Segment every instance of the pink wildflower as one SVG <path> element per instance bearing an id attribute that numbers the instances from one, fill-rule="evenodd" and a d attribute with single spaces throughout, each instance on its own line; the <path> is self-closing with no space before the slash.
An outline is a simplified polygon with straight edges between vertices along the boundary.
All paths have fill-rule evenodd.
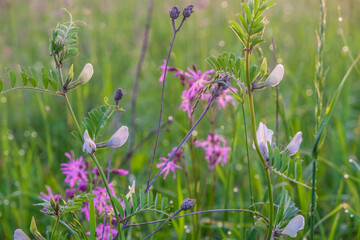
<path id="1" fill-rule="evenodd" d="M 177 168 L 181 170 L 181 166 L 177 165 L 176 162 L 178 162 L 182 156 L 183 153 L 181 149 L 179 149 L 176 153 L 174 157 L 171 161 L 169 161 L 165 168 L 160 172 L 163 173 L 164 173 L 164 178 L 165 180 L 170 171 L 174 172 L 173 173 L 173 177 L 175 180 L 176 176 L 176 172 L 175 172 Z M 162 157 L 158 159 L 164 162 L 157 164 L 156 168 L 162 168 L 165 164 L 167 162 L 168 158 L 164 158 Z M 173 154 L 176 149 L 177 148 L 173 148 L 171 152 L 167 155 L 170 157 Z"/>
<path id="2" fill-rule="evenodd" d="M 56 194 L 54 195 L 50 187 L 46 185 L 45 187 L 47 190 L 48 194 L 46 194 L 42 192 L 40 192 L 40 196 L 41 195 L 39 198 L 44 201 L 48 201 L 49 201 L 49 203 L 52 196 L 55 201 L 55 202 L 63 197 L 59 194 Z"/>
<path id="3" fill-rule="evenodd" d="M 96 231 L 97 240 L 105 240 L 112 239 L 118 232 L 115 228 L 114 226 L 110 226 L 110 223 L 105 224 L 105 227 L 102 222 L 97 226 Z"/>
<path id="4" fill-rule="evenodd" d="M 228 158 L 228 154 L 231 149 L 231 148 L 226 146 L 226 141 L 223 136 L 212 133 L 211 132 L 208 136 L 207 140 L 197 141 L 195 142 L 195 146 L 203 148 L 205 152 L 205 159 L 209 162 L 210 166 L 210 169 L 214 169 L 216 165 L 220 163 L 224 164 L 226 163 Z"/>
<path id="5" fill-rule="evenodd" d="M 71 155 L 69 153 L 65 153 L 65 156 L 68 157 L 69 161 L 68 163 L 64 163 L 60 164 L 62 167 L 61 169 L 64 175 L 65 173 L 66 177 L 64 181 L 64 182 L 69 183 L 70 187 L 72 188 L 76 184 L 81 184 L 88 181 L 87 176 L 87 170 L 86 172 L 87 167 L 87 163 L 83 161 L 83 159 L 81 155 L 78 159 L 75 159 L 74 153 L 72 150 Z"/>

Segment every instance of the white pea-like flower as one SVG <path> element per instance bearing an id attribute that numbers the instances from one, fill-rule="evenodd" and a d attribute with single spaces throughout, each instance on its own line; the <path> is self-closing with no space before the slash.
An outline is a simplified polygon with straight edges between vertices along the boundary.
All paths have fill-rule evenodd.
<path id="1" fill-rule="evenodd" d="M 91 78 L 94 72 L 92 64 L 88 63 L 87 63 L 82 70 L 78 78 L 78 80 L 80 84 L 84 84 L 88 82 Z"/>
<path id="2" fill-rule="evenodd" d="M 96 150 L 96 145 L 92 139 L 91 139 L 87 130 L 85 130 L 83 138 L 84 138 L 83 151 L 88 153 L 91 154 L 95 152 Z"/>
<path id="3" fill-rule="evenodd" d="M 285 150 L 287 149 L 289 151 L 288 156 L 292 156 L 293 155 L 297 152 L 298 152 L 300 146 L 302 141 L 302 132 L 300 131 L 301 132 L 297 132 L 296 134 L 287 146 Z"/>
<path id="4" fill-rule="evenodd" d="M 305 221 L 303 216 L 302 215 L 298 215 L 296 216 L 290 220 L 290 221 L 286 226 L 281 232 L 281 235 L 286 235 L 293 238 L 297 236 L 297 232 L 303 229 L 304 229 Z"/>
<path id="5" fill-rule="evenodd" d="M 282 64 L 278 64 L 273 70 L 268 77 L 265 82 L 264 85 L 265 86 L 273 87 L 277 85 L 282 81 L 284 74 L 284 66 Z"/>
<path id="6" fill-rule="evenodd" d="M 268 152 L 269 154 L 269 152 L 267 141 L 272 147 L 272 137 L 274 132 L 270 129 L 268 129 L 266 125 L 261 122 L 260 121 L 256 134 L 258 144 L 261 152 L 265 159 L 269 159 Z M 255 149 L 256 150 L 254 142 L 253 143 L 253 149 Z"/>
<path id="7" fill-rule="evenodd" d="M 116 148 L 121 146 L 124 145 L 128 138 L 129 134 L 128 128 L 126 126 L 122 126 L 122 127 L 118 129 L 106 143 L 105 145 L 109 147 Z"/>
<path id="8" fill-rule="evenodd" d="M 16 229 L 14 233 L 14 240 L 30 240 L 30 238 L 20 229 Z"/>

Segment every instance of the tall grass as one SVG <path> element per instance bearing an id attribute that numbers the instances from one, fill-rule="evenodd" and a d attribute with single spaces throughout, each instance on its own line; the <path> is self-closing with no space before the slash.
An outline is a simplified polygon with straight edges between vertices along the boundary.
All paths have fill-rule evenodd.
<path id="1" fill-rule="evenodd" d="M 89 61 L 94 65 L 94 80 L 69 97 L 74 104 L 75 110 L 80 117 L 106 97 L 111 98 L 115 89 L 120 87 L 128 91 L 123 100 L 128 111 L 122 114 L 121 121 L 125 126 L 130 124 L 131 89 L 140 52 L 146 18 L 147 4 L 143 1 L 54 1 L 22 1 L 0 2 L 0 60 L 1 77 L 6 78 L 5 67 L 17 68 L 17 64 L 39 68 L 43 65 L 49 67 L 47 47 L 51 27 L 62 18 L 66 19 L 64 7 L 85 24 L 80 23 L 80 54 L 74 61 L 78 67 Z M 12 239 L 15 228 L 29 229 L 31 217 L 36 217 L 39 230 L 44 232 L 48 221 L 34 204 L 39 202 L 38 195 L 47 184 L 56 192 L 64 194 L 62 184 L 64 177 L 59 170 L 60 163 L 65 162 L 64 152 L 74 149 L 78 156 L 81 145 L 67 135 L 74 127 L 61 99 L 51 96 L 20 91 L 0 96 L 0 221 L 0 237 Z M 314 116 L 314 107 L 317 103 L 313 83 L 317 50 L 316 33 L 320 14 L 318 1 L 289 1 L 281 0 L 265 14 L 270 21 L 265 36 L 266 42 L 261 45 L 264 56 L 272 59 L 271 38 L 275 38 L 277 60 L 285 66 L 286 74 L 279 91 L 281 121 L 279 138 L 286 142 L 298 130 L 302 129 L 304 138 L 301 155 L 304 166 L 304 182 L 310 183 L 312 164 L 311 151 L 315 135 L 314 128 L 318 120 Z M 359 224 L 351 212 L 360 213 L 360 172 L 349 159 L 360 163 L 360 103 L 359 64 L 355 64 L 343 88 L 326 129 L 326 138 L 317 159 L 317 200 L 314 239 L 352 239 L 359 236 Z M 212 208 L 211 198 L 216 208 L 246 208 L 252 204 L 249 186 L 249 176 L 254 202 L 261 202 L 264 196 L 262 166 L 257 163 L 250 166 L 252 174 L 248 175 L 248 158 L 244 147 L 245 143 L 241 109 L 227 108 L 217 119 L 219 132 L 233 140 L 231 158 L 227 165 L 216 168 L 217 181 L 210 181 L 200 204 L 205 209 Z M 228 26 L 228 22 L 240 9 L 240 1 L 198 1 L 194 3 L 195 12 L 180 32 L 173 52 L 170 57 L 171 65 L 184 69 L 193 64 L 203 71 L 210 68 L 204 60 L 210 55 L 224 51 L 235 52 L 243 51 Z M 327 1 L 326 42 L 322 50 L 326 76 L 326 84 L 323 89 L 323 106 L 327 105 L 349 67 L 355 60 L 359 52 L 360 33 L 357 28 L 360 7 L 352 0 L 340 1 Z M 166 54 L 171 35 L 171 26 L 168 20 L 168 10 L 174 5 L 184 6 L 183 0 L 170 2 L 155 1 L 148 50 L 140 79 L 138 95 L 135 143 L 139 141 L 156 128 L 158 113 L 148 106 L 157 106 L 160 99 L 158 79 L 161 73 L 157 69 Z M 166 87 L 169 94 L 165 95 L 164 116 L 173 115 L 174 122 L 167 131 L 161 132 L 157 157 L 167 155 L 188 129 L 188 120 L 183 112 L 178 111 L 181 94 L 179 82 L 169 74 Z M 201 232 L 204 236 L 210 229 L 214 239 L 224 238 L 245 239 L 246 231 L 253 226 L 252 216 L 233 213 L 215 213 L 200 217 Z M 154 142 L 153 138 L 134 153 L 130 170 L 132 178 L 136 178 L 138 183 L 146 183 L 148 168 Z M 174 180 L 158 181 L 153 188 L 175 201 L 177 207 L 188 193 L 185 175 Z M 263 94 L 255 96 L 258 120 L 270 122 L 273 130 L 275 126 L 275 110 L 274 97 L 272 91 L 264 90 Z M 192 217 L 172 221 L 176 234 L 168 227 L 156 234 L 159 239 L 174 238 L 182 239 L 190 238 Z M 305 216 L 310 210 L 311 192 L 299 186 L 281 181 Z M 134 237 L 144 237 L 157 227 L 135 227 L 132 231 Z M 114 152 L 114 163 L 117 168 L 127 153 L 123 151 Z M 204 166 L 206 162 L 201 151 L 194 151 L 197 166 Z M 191 167 L 190 148 L 185 145 L 185 165 Z M 198 167 L 199 184 L 203 184 L 207 169 Z M 211 127 L 205 121 L 198 130 L 198 139 L 205 138 L 201 130 Z M 126 182 L 117 181 L 121 192 L 126 192 Z M 274 191 L 279 192 L 278 180 L 274 178 Z M 256 158 L 256 153 L 250 149 L 250 158 Z M 100 154 L 99 159 L 106 159 L 106 154 Z M 215 192 L 212 196 L 211 185 L 215 186 Z M 299 234 L 299 239 L 305 235 L 304 231 Z M 105 168 L 106 160 L 100 163 Z M 244 115 L 249 116 L 247 108 Z"/>

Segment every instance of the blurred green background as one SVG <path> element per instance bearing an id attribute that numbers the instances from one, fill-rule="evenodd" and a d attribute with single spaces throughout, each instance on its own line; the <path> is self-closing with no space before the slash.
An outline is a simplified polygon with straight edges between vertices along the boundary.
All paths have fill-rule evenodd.
<path id="1" fill-rule="evenodd" d="M 79 36 L 80 55 L 72 59 L 76 76 L 88 61 L 94 66 L 94 76 L 88 84 L 68 94 L 79 120 L 83 118 L 89 110 L 104 103 L 104 97 L 108 97 L 111 104 L 114 91 L 121 86 L 127 93 L 121 101 L 121 106 L 128 111 L 121 113 L 121 125 L 130 125 L 130 102 L 136 67 L 140 54 L 146 18 L 148 2 L 143 0 L 123 1 L 106 0 L 102 1 L 87 0 L 41 1 L 0 0 L 0 69 L 6 90 L 9 86 L 5 66 L 17 71 L 19 65 L 32 66 L 40 72 L 41 66 L 50 67 L 52 62 L 48 52 L 48 39 L 57 22 L 68 22 L 68 16 L 62 8 L 66 8 L 80 27 Z M 40 231 L 44 231 L 49 218 L 44 216 L 34 204 L 39 202 L 39 192 L 46 191 L 44 185 L 50 185 L 54 192 L 64 194 L 64 176 L 60 170 L 60 163 L 67 161 L 63 153 L 74 150 L 77 157 L 81 154 L 81 145 L 69 134 L 74 128 L 67 112 L 62 98 L 26 91 L 18 91 L 0 96 L 0 237 L 11 240 L 16 227 L 28 231 L 32 215 L 36 217 Z M 229 0 L 163 1 L 156 0 L 154 5 L 149 45 L 141 75 L 138 93 L 135 142 L 137 143 L 156 127 L 160 107 L 161 85 L 158 81 L 160 74 L 158 67 L 166 58 L 173 29 L 167 12 L 176 4 L 181 8 L 194 3 L 194 14 L 186 21 L 175 42 L 169 65 L 184 69 L 194 64 L 202 71 L 210 69 L 205 60 L 208 56 L 227 51 L 242 55 L 242 49 L 237 39 L 228 26 L 228 21 L 235 18 L 235 14 L 241 11 L 240 1 Z M 285 77 L 280 86 L 281 102 L 285 111 L 286 117 L 280 127 L 280 140 L 285 146 L 296 131 L 303 131 L 302 156 L 304 163 L 304 181 L 309 180 L 311 159 L 307 155 L 311 150 L 315 133 L 314 108 L 315 104 L 314 83 L 317 45 L 316 34 L 319 23 L 319 2 L 311 0 L 297 1 L 280 0 L 266 14 L 269 21 L 265 31 L 265 42 L 261 45 L 263 54 L 268 58 L 269 68 L 273 67 L 271 44 L 272 36 L 275 40 L 278 62 L 285 65 Z M 318 167 L 318 191 L 317 220 L 321 219 L 341 203 L 347 203 L 360 214 L 360 171 L 349 162 L 350 157 L 360 163 L 360 83 L 360 66 L 356 66 L 341 95 L 333 117 L 329 124 Z M 360 21 L 360 0 L 335 0 L 327 2 L 326 39 L 324 49 L 324 60 L 326 73 L 325 104 L 332 95 L 351 63 L 350 54 L 356 57 L 360 50 L 360 33 L 358 25 Z M 242 127 L 239 133 L 234 133 L 236 122 L 242 120 L 235 108 L 229 107 L 216 119 L 217 132 L 226 136 L 229 143 L 233 147 L 233 137 L 238 136 L 238 142 L 227 165 L 218 170 L 219 175 L 233 171 L 230 192 L 223 192 L 225 182 L 220 177 L 216 183 L 215 208 L 246 208 L 249 204 L 248 180 Z M 185 113 L 178 110 L 181 100 L 182 88 L 178 80 L 169 75 L 166 86 L 164 120 L 171 115 L 175 119 L 169 130 L 161 134 L 157 157 L 166 156 L 180 141 L 188 128 L 188 121 Z M 330 232 L 334 231 L 333 239 L 352 239 L 359 236 L 359 224 L 348 214 L 340 212 L 323 223 L 317 230 L 317 239 L 328 239 Z M 155 139 L 145 143 L 135 154 L 131 162 L 130 179 L 135 178 L 139 187 L 145 185 Z M 275 114 L 274 91 L 267 89 L 256 95 L 255 102 L 257 121 L 265 121 L 269 128 L 275 129 Z M 242 224 L 241 228 L 210 226 L 214 231 L 213 239 L 221 239 L 221 232 L 236 231 L 229 238 L 242 239 L 245 227 L 251 226 L 248 217 L 232 214 L 225 218 Z M 305 216 L 309 207 L 310 192 L 299 187 L 278 181 L 285 186 Z M 262 201 L 264 189 L 263 169 L 256 159 L 252 166 L 256 201 Z M 178 183 L 170 177 L 165 181 L 159 179 L 153 187 L 177 203 L 178 192 L 172 187 Z M 129 147 L 128 144 L 115 152 L 113 165 L 118 168 Z M 126 177 L 117 179 L 117 192 L 126 193 L 128 183 Z M 199 139 L 206 138 L 209 125 L 205 120 L 197 130 Z M 175 236 L 170 226 L 157 236 L 164 239 Z M 104 167 L 109 153 L 104 151 L 97 155 Z M 200 164 L 207 166 L 201 149 L 196 152 Z M 182 172 L 178 172 L 183 190 L 186 195 L 185 178 Z M 111 127 L 103 133 L 104 139 L 111 135 Z M 206 210 L 211 207 L 203 195 Z M 133 230 L 151 232 L 148 227 Z M 343 42 L 341 31 L 347 42 Z M 255 157 L 255 151 L 251 151 L 251 156 Z"/>

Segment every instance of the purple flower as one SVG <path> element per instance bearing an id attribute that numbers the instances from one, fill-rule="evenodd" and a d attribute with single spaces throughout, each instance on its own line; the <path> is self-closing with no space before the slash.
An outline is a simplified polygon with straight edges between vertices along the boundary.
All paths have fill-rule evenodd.
<path id="1" fill-rule="evenodd" d="M 163 62 L 163 65 L 159 66 L 159 70 L 160 69 L 162 73 L 159 79 L 159 82 L 163 82 L 165 77 L 165 72 L 166 60 L 164 58 Z M 168 66 L 167 68 L 167 72 L 172 71 L 174 71 L 177 72 L 173 75 L 176 77 L 179 75 L 175 76 L 178 73 L 178 69 L 175 67 L 170 67 Z"/>
<path id="2" fill-rule="evenodd" d="M 107 191 L 105 187 L 104 188 L 100 187 L 98 187 L 94 189 L 92 193 L 96 195 L 95 199 L 94 197 L 94 201 L 95 209 L 97 209 L 100 215 L 104 210 L 108 213 L 111 208 L 112 210 L 112 206 L 108 204 L 110 199 L 107 193 Z M 112 195 L 115 196 L 115 192 L 113 187 L 112 186 L 113 183 L 109 183 L 109 187 Z"/>
<path id="3" fill-rule="evenodd" d="M 121 169 L 114 169 L 110 171 L 112 172 L 110 173 L 121 175 L 128 175 L 129 171 Z"/>
<path id="4" fill-rule="evenodd" d="M 102 222 L 97 226 L 96 231 L 97 240 L 105 240 L 112 239 L 117 233 L 118 232 L 115 228 L 115 226 L 110 226 L 110 223 L 105 224 L 105 227 Z M 104 233 L 103 231 L 104 229 Z"/>
<path id="5" fill-rule="evenodd" d="M 66 189 L 65 192 L 66 196 L 71 199 L 72 198 L 73 198 L 76 192 L 76 189 L 75 189 L 69 188 L 71 189 Z"/>
<path id="6" fill-rule="evenodd" d="M 208 162 L 210 165 L 210 169 L 214 169 L 218 163 L 226 164 L 228 158 L 228 154 L 231 149 L 230 147 L 227 147 L 225 138 L 223 136 L 215 134 L 216 133 L 210 133 L 208 136 L 207 140 L 198 141 L 194 142 L 197 147 L 202 147 L 205 152 L 205 158 Z"/>
<path id="7" fill-rule="evenodd" d="M 71 156 L 69 153 L 65 153 L 65 156 L 68 157 L 69 161 L 68 163 L 64 163 L 60 164 L 62 166 L 61 170 L 66 176 L 65 180 L 64 181 L 69 184 L 71 188 L 76 184 L 80 184 L 85 183 L 88 181 L 87 176 L 87 170 L 86 172 L 87 167 L 87 163 L 83 161 L 83 159 L 81 155 L 78 159 L 75 159 L 74 154 L 74 152 L 71 152 Z"/>
<path id="8" fill-rule="evenodd" d="M 59 194 L 56 194 L 54 195 L 50 187 L 46 185 L 45 187 L 47 190 L 48 194 L 46 194 L 42 192 L 40 192 L 40 196 L 41 195 L 39 198 L 44 201 L 48 201 L 49 201 L 49 203 L 52 196 L 55 201 L 55 202 L 63 197 Z"/>
<path id="9" fill-rule="evenodd" d="M 170 171 L 174 172 L 173 173 L 173 177 L 175 180 L 176 176 L 176 168 L 181 169 L 181 166 L 177 165 L 176 162 L 178 162 L 182 156 L 183 153 L 181 149 L 179 149 L 176 153 L 174 157 L 171 161 L 169 161 L 165 168 L 160 172 L 162 173 L 166 173 L 164 174 L 164 178 L 165 180 Z M 163 161 L 163 162 L 156 165 L 157 168 L 162 168 L 165 164 L 167 162 L 168 158 L 161 157 L 159 160 Z M 173 154 L 176 149 L 177 148 L 173 148 L 171 152 L 167 155 L 170 157 Z"/>

